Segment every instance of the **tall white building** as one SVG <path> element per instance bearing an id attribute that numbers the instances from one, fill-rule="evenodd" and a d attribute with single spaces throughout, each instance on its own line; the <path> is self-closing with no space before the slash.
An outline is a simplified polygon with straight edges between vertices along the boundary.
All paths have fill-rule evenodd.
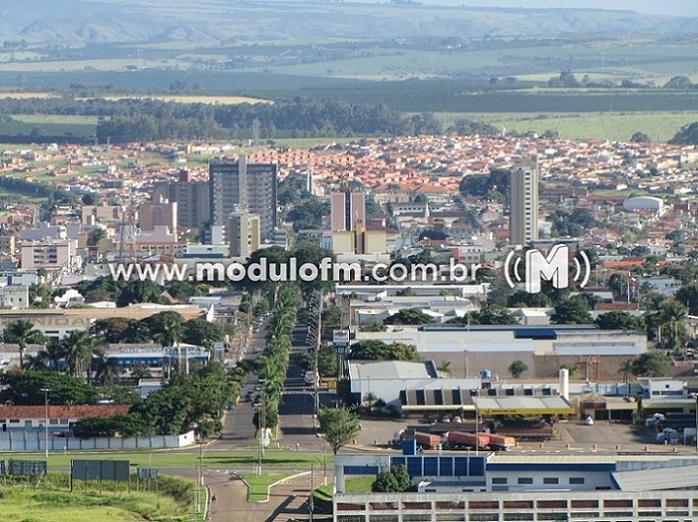
<path id="1" fill-rule="evenodd" d="M 512 168 L 510 186 L 510 245 L 524 245 L 538 239 L 538 168 L 536 163 L 525 163 Z"/>

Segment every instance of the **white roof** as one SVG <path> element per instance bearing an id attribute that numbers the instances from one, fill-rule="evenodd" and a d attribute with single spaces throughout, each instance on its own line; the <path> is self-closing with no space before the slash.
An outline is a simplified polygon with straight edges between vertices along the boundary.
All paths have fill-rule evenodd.
<path id="1" fill-rule="evenodd" d="M 614 472 L 612 475 L 619 488 L 623 491 L 650 491 L 674 489 L 686 489 L 698 487 L 698 465 L 684 465 L 686 466 L 667 467 L 629 471 Z"/>
<path id="2" fill-rule="evenodd" d="M 350 378 L 354 380 L 357 379 L 361 380 L 366 379 L 377 380 L 400 379 L 427 379 L 431 378 L 423 362 L 393 361 L 357 361 L 349 363 Z"/>

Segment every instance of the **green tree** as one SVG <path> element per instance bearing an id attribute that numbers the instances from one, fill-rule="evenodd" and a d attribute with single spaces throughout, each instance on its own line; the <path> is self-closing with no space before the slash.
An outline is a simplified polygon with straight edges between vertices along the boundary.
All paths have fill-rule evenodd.
<path id="1" fill-rule="evenodd" d="M 128 413 L 127 414 L 109 417 L 89 417 L 81 419 L 72 425 L 72 431 L 74 436 L 83 439 L 97 437 L 108 437 L 121 436 L 126 437 L 151 435 L 153 430 L 151 426 L 138 414 Z"/>
<path id="2" fill-rule="evenodd" d="M 361 428 L 358 416 L 350 410 L 344 407 L 334 409 L 330 408 L 321 408 L 318 417 L 320 427 L 320 431 L 330 445 L 335 456 L 340 449 L 356 437 L 360 433 Z"/>
<path id="3" fill-rule="evenodd" d="M 318 372 L 321 377 L 328 378 L 336 377 L 338 373 L 337 359 L 337 355 L 334 349 L 328 346 L 322 346 L 318 352 Z"/>
<path id="4" fill-rule="evenodd" d="M 452 372 L 452 362 L 450 361 L 445 360 L 441 362 L 441 364 L 437 367 L 437 371 L 442 374 L 450 376 Z"/>
<path id="5" fill-rule="evenodd" d="M 601 329 L 608 330 L 618 329 L 629 330 L 645 330 L 645 320 L 641 317 L 637 317 L 625 311 L 611 311 L 599 315 L 594 321 Z"/>
<path id="6" fill-rule="evenodd" d="M 67 405 L 74 404 L 93 404 L 96 400 L 97 394 L 94 388 L 80 379 L 71 376 L 67 374 L 43 370 L 45 371 L 34 371 L 12 372 L 0 375 L 0 383 L 4 387 L 0 392 L 0 401 L 26 405 L 43 405 L 45 398 L 42 389 L 47 388 L 51 390 L 49 397 L 51 403 Z"/>
<path id="7" fill-rule="evenodd" d="M 206 347 L 208 350 L 212 350 L 214 343 L 223 340 L 223 330 L 219 325 L 201 318 L 196 318 L 185 322 L 182 329 L 182 339 L 184 343 L 192 344 Z"/>
<path id="8" fill-rule="evenodd" d="M 511 325 L 520 324 L 518 319 L 509 309 L 494 305 L 483 307 L 480 311 L 467 313 L 465 316 L 458 318 L 449 320 L 448 323 L 466 324 L 475 325 Z"/>
<path id="9" fill-rule="evenodd" d="M 412 487 L 412 481 L 407 469 L 404 465 L 399 465 L 395 466 L 392 466 L 390 470 L 378 474 L 372 485 L 372 492 L 384 492 L 388 493 L 393 492 L 404 492 L 409 491 Z"/>
<path id="10" fill-rule="evenodd" d="M 555 307 L 554 312 L 551 316 L 551 322 L 555 324 L 588 324 L 594 322 L 590 313 L 590 308 L 587 300 L 579 296 L 575 296 L 562 302 Z"/>
<path id="11" fill-rule="evenodd" d="M 387 330 L 386 326 L 380 321 L 374 318 L 369 318 L 361 323 L 359 326 L 359 330 L 363 332 L 382 332 Z"/>
<path id="12" fill-rule="evenodd" d="M 632 366 L 632 373 L 637 376 L 644 376 L 657 377 L 666 375 L 669 367 L 669 360 L 666 355 L 659 350 L 654 349 L 644 353 L 634 360 Z"/>
<path id="13" fill-rule="evenodd" d="M 651 141 L 649 136 L 645 133 L 640 131 L 635 131 L 630 138 L 630 141 L 636 143 L 648 143 Z"/>
<path id="14" fill-rule="evenodd" d="M 58 339 L 52 338 L 46 344 L 43 349 L 38 352 L 36 357 L 37 367 L 34 369 L 42 369 L 46 368 L 50 370 L 56 371 L 60 370 L 60 361 L 65 358 L 66 353 L 63 345 Z"/>
<path id="15" fill-rule="evenodd" d="M 121 317 L 112 317 L 114 318 L 99 319 L 93 322 L 89 330 L 95 335 L 101 336 L 107 343 L 115 343 L 130 342 L 129 333 L 133 326 L 138 321 Z M 147 338 L 141 339 L 146 341 Z"/>
<path id="16" fill-rule="evenodd" d="M 179 313 L 171 311 L 164 311 L 153 315 L 147 318 L 142 321 L 150 333 L 150 337 L 164 347 L 172 346 L 176 343 L 181 342 L 183 334 L 183 322 L 182 317 Z"/>
<path id="17" fill-rule="evenodd" d="M 384 320 L 384 324 L 391 325 L 418 325 L 433 323 L 433 318 L 418 309 L 404 309 L 390 316 Z"/>
<path id="18" fill-rule="evenodd" d="M 148 280 L 141 281 L 139 280 L 133 280 L 128 282 L 118 296 L 116 302 L 117 307 L 121 307 L 136 303 L 161 303 L 162 288 L 155 282 Z"/>
<path id="19" fill-rule="evenodd" d="M 71 374 L 76 377 L 84 373 L 86 377 L 86 382 L 90 383 L 92 366 L 93 356 L 101 354 L 101 348 L 102 340 L 86 331 L 72 331 L 60 341 Z"/>
<path id="20" fill-rule="evenodd" d="M 422 359 L 414 346 L 401 343 L 397 343 L 387 344 L 381 341 L 375 340 L 365 340 L 350 346 L 349 358 L 357 360 L 393 360 L 418 361 Z"/>
<path id="21" fill-rule="evenodd" d="M 514 360 L 509 367 L 509 371 L 514 378 L 520 378 L 522 374 L 528 371 L 528 367 L 523 361 L 519 360 Z"/>
<path id="22" fill-rule="evenodd" d="M 635 365 L 633 360 L 624 360 L 621 364 L 618 370 L 618 373 L 623 375 L 623 380 L 626 386 L 626 394 L 627 392 L 627 388 L 629 381 L 629 376 L 634 373 L 635 369 Z"/>
<path id="23" fill-rule="evenodd" d="M 684 323 L 687 313 L 686 307 L 681 303 L 675 300 L 670 300 L 662 303 L 656 315 L 658 326 L 658 334 L 661 339 L 662 343 L 667 349 L 676 350 L 680 347 L 681 342 L 685 329 Z"/>
<path id="24" fill-rule="evenodd" d="M 34 324 L 31 321 L 23 319 L 17 319 L 7 323 L 4 329 L 3 336 L 4 342 L 18 345 L 19 353 L 19 365 L 22 369 L 24 365 L 24 356 L 26 348 L 29 344 L 42 344 L 46 342 L 45 336 L 39 331 L 34 328 Z"/>

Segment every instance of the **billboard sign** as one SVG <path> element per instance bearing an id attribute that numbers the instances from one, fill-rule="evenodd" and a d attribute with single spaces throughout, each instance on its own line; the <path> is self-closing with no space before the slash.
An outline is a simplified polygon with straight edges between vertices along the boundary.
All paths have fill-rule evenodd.
<path id="1" fill-rule="evenodd" d="M 130 462 L 123 460 L 73 460 L 71 463 L 71 478 L 74 480 L 98 480 L 121 481 L 128 481 L 130 472 Z"/>

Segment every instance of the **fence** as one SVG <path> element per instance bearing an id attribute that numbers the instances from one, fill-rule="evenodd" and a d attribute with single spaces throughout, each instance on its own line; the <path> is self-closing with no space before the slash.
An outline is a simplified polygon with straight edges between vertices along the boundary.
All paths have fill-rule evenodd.
<path id="1" fill-rule="evenodd" d="M 194 431 L 179 435 L 163 435 L 128 437 L 103 437 L 84 439 L 68 437 L 49 436 L 49 451 L 90 450 L 114 450 L 147 449 L 178 448 L 194 444 L 195 440 Z M 45 451 L 45 434 L 40 431 L 9 431 L 0 434 L 0 451 Z"/>

